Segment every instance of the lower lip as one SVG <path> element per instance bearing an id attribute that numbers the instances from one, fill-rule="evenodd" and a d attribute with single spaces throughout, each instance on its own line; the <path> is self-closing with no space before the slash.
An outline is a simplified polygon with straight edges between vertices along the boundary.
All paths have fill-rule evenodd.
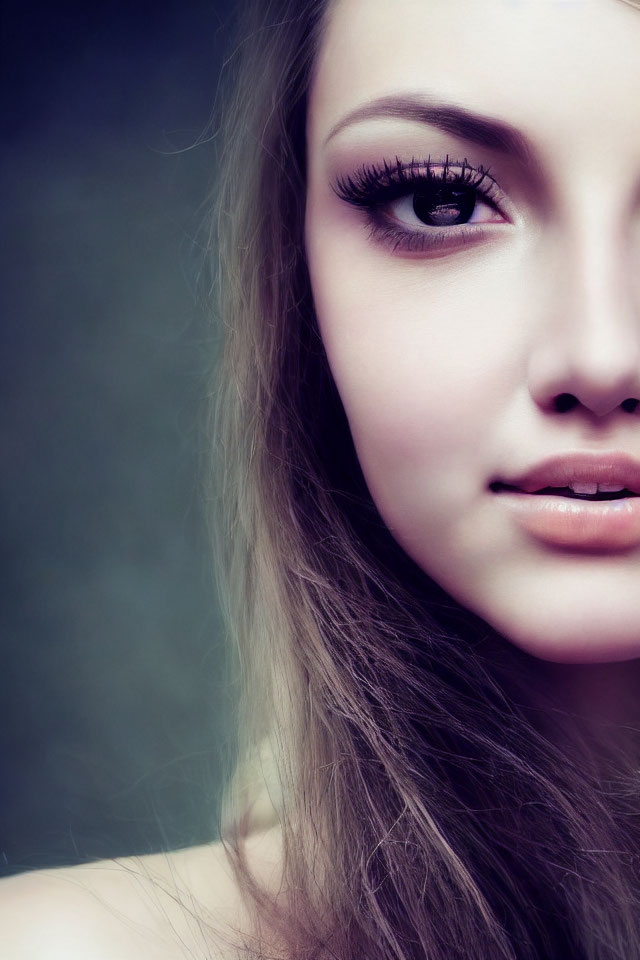
<path id="1" fill-rule="evenodd" d="M 516 492 L 503 492 L 497 494 L 513 512 L 518 523 L 527 533 L 548 544 L 560 547 L 582 549 L 621 549 L 640 546 L 640 497 L 631 497 L 608 501 L 589 501 L 542 494 L 538 495 Z"/>

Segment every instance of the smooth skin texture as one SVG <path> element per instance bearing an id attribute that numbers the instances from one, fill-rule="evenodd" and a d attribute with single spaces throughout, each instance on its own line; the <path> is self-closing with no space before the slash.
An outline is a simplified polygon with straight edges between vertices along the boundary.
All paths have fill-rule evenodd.
<path id="1" fill-rule="evenodd" d="M 241 960 L 238 951 L 224 938 L 232 936 L 231 931 L 248 931 L 252 925 L 220 843 L 168 853 L 103 861 L 81 866 L 34 872 L 6 879 L 0 885 L 0 917 L 2 936 L 0 955 L 8 960 L 182 960 Z M 281 860 L 281 837 L 278 825 L 254 833 L 247 842 L 247 854 L 261 882 L 273 892 L 278 889 Z"/>
<path id="2" fill-rule="evenodd" d="M 212 843 L 171 852 L 99 861 L 83 865 L 37 871 L 8 878 L 0 881 L 0 958 L 10 960 L 192 960 L 240 960 L 244 953 L 234 946 L 238 932 L 245 934 L 254 929 L 221 843 Z M 273 785 L 259 779 L 265 774 L 262 766 L 256 778 L 246 855 L 260 883 L 273 895 L 281 886 L 282 840 L 278 816 L 272 802 Z"/>
<path id="3" fill-rule="evenodd" d="M 513 476 L 552 455 L 615 450 L 640 459 L 640 413 L 624 410 L 622 401 L 640 397 L 640 110 L 640 11 L 612 0 L 408 0 L 398 7 L 385 0 L 336 0 L 309 99 L 306 249 L 320 330 L 369 489 L 386 524 L 407 553 L 450 594 L 531 655 L 560 663 L 624 662 L 640 656 L 640 546 L 598 552 L 554 547 L 528 534 L 489 484 L 495 477 Z M 421 251 L 396 249 L 372 233 L 364 210 L 340 198 L 334 186 L 364 166 L 448 157 L 488 169 L 501 191 L 474 210 L 472 238 Z M 352 116 L 380 98 L 403 97 L 462 108 L 517 128 L 528 144 L 479 145 L 415 116 Z M 406 199 L 386 204 L 385 216 L 419 230 L 434 230 L 417 219 Z M 552 401 L 567 392 L 579 402 L 560 413 Z"/>

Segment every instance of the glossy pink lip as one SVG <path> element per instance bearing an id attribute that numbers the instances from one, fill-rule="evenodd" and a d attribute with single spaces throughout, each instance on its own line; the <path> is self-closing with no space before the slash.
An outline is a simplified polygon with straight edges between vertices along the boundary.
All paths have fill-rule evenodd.
<path id="1" fill-rule="evenodd" d="M 561 548 L 605 551 L 627 549 L 640 546 L 640 496 L 606 500 L 577 499 L 539 492 L 548 488 L 560 488 L 579 483 L 618 485 L 633 493 L 640 492 L 640 463 L 628 455 L 613 452 L 593 453 L 588 452 L 555 456 L 518 475 L 497 479 L 492 486 L 499 498 L 512 513 L 518 525 L 527 533 L 544 543 Z"/>

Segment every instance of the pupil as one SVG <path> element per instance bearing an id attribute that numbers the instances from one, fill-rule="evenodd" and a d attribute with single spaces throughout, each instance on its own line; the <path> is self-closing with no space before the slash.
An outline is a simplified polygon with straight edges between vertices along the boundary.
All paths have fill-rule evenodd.
<path id="1" fill-rule="evenodd" d="M 414 193 L 413 200 L 413 208 L 416 216 L 426 224 L 434 226 L 450 226 L 466 222 L 472 215 L 476 202 L 475 191 L 456 189 L 445 185 L 434 189 Z"/>

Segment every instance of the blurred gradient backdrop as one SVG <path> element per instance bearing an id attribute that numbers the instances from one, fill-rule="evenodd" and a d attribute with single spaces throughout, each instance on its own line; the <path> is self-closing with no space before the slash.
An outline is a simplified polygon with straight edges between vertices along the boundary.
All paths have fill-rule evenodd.
<path id="1" fill-rule="evenodd" d="M 1 438 L 2 579 L 0 685 L 0 865 L 4 873 L 197 843 L 215 838 L 223 760 L 234 699 L 223 677 L 224 651 L 212 584 L 205 516 L 206 407 L 214 335 L 200 279 L 214 146 L 205 136 L 223 55 L 228 52 L 230 4 L 212 0 L 35 4 L 25 0 L 2 1 L 3 72 L 2 175 L 4 201 L 0 434 Z"/>

